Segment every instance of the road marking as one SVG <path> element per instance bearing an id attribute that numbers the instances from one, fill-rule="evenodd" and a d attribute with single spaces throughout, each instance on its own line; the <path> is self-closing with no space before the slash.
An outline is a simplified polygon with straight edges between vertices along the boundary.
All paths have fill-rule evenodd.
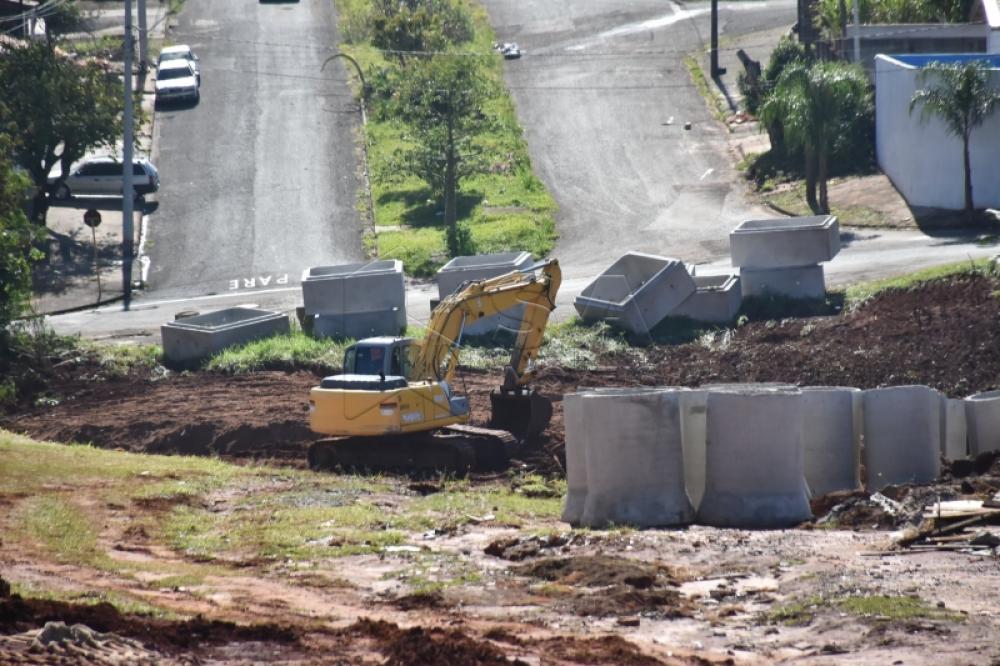
<path id="1" fill-rule="evenodd" d="M 160 306 L 181 303 L 185 303 L 232 298 L 238 294 L 225 293 L 223 294 L 214 294 L 203 296 L 198 296 L 186 297 L 156 301 L 134 301 L 130 311 L 137 311 L 149 309 L 155 309 Z M 281 293 L 286 292 L 299 291 L 300 287 L 297 286 L 293 287 L 288 287 L 260 290 L 253 292 L 256 296 L 258 294 Z M 100 308 L 90 311 L 92 313 L 115 312 L 121 312 L 123 308 L 119 305 Z"/>
<path id="2" fill-rule="evenodd" d="M 229 279 L 229 290 L 234 291 L 242 289 L 257 289 L 258 284 L 262 287 L 268 287 L 273 279 L 276 285 L 288 285 L 289 277 L 287 272 L 279 275 L 272 274 L 268 274 L 261 276 L 252 276 L 248 278 Z"/>
<path id="3" fill-rule="evenodd" d="M 700 178 L 699 180 L 703 181 L 707 176 L 714 172 L 714 168 L 708 168 L 703 174 Z"/>

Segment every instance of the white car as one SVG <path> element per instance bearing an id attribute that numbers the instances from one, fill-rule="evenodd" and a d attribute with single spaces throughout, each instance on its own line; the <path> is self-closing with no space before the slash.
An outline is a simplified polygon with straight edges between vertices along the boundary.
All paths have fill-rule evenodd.
<path id="1" fill-rule="evenodd" d="M 84 160 L 60 182 L 61 175 L 48 178 L 49 186 L 54 188 L 53 196 L 60 201 L 75 195 L 94 195 L 121 196 L 123 192 L 123 166 L 121 161 L 109 156 L 102 156 Z M 157 191 L 160 183 L 158 172 L 153 164 L 144 158 L 138 158 L 133 161 L 133 186 L 137 194 L 145 194 Z"/>
<path id="2" fill-rule="evenodd" d="M 191 63 L 187 60 L 178 59 L 165 61 L 158 66 L 155 84 L 156 101 L 161 102 L 177 100 L 187 100 L 197 102 L 200 96 L 197 76 Z"/>
<path id="3" fill-rule="evenodd" d="M 200 87 L 201 78 L 200 69 L 197 57 L 188 45 L 174 45 L 162 49 L 158 58 L 157 67 L 168 61 L 177 60 L 185 60 L 191 64 L 194 70 L 197 81 Z"/>

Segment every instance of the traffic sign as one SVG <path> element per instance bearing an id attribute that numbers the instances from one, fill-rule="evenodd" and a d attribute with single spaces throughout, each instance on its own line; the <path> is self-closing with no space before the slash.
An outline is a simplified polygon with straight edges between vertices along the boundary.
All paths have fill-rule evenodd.
<path id="1" fill-rule="evenodd" d="M 85 225 L 92 228 L 95 228 L 99 226 L 102 220 L 99 211 L 95 209 L 89 209 L 84 214 L 83 220 Z"/>

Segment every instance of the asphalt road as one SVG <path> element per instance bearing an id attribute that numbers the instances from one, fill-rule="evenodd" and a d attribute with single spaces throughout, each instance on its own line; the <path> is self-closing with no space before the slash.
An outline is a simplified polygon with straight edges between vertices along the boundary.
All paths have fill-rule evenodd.
<path id="1" fill-rule="evenodd" d="M 304 267 L 360 260 L 362 220 L 355 206 L 359 184 L 355 137 L 360 122 L 359 109 L 350 92 L 343 60 L 334 60 L 321 72 L 323 61 L 334 53 L 337 40 L 336 13 L 330 0 L 304 0 L 292 3 L 261 3 L 254 0 L 187 0 L 171 35 L 172 43 L 189 43 L 200 58 L 202 82 L 200 103 L 190 108 L 178 107 L 157 111 L 155 160 L 161 176 L 158 213 L 149 217 L 147 292 L 138 300 L 242 292 L 297 283 Z"/>
<path id="2" fill-rule="evenodd" d="M 701 52 L 709 37 L 709 3 L 680 4 L 658 0 L 589 0 L 484 0 L 499 40 L 518 42 L 525 53 L 520 60 L 508 61 L 504 71 L 526 135 L 534 168 L 561 207 L 556 220 L 561 239 L 554 254 L 575 271 L 598 272 L 629 249 L 702 262 L 728 253 L 727 233 L 752 210 L 730 164 L 726 129 L 712 118 L 700 93 L 692 86 L 683 59 L 688 53 Z M 795 22 L 795 0 L 779 0 L 771 2 L 720 3 L 720 30 L 730 37 Z"/>

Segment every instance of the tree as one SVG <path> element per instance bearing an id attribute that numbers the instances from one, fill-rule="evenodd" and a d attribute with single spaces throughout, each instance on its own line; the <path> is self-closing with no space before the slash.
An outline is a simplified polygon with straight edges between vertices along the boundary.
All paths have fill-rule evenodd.
<path id="1" fill-rule="evenodd" d="M 105 72 L 96 63 L 76 64 L 57 53 L 47 43 L 32 43 L 26 46 L 0 51 L 0 99 L 6 104 L 0 111 L 0 131 L 11 137 L 16 161 L 30 176 L 37 189 L 33 209 L 37 221 L 43 223 L 52 191 L 47 182 L 51 171 L 56 164 L 61 164 L 63 174 L 68 174 L 72 164 L 84 156 L 87 150 L 104 146 L 113 147 L 122 133 L 122 117 L 123 103 L 119 93 L 120 79 Z"/>
<path id="2" fill-rule="evenodd" d="M 401 171 L 415 174 L 427 182 L 436 196 L 443 200 L 449 251 L 453 257 L 461 253 L 463 242 L 462 234 L 457 224 L 456 199 L 460 181 L 468 175 L 485 171 L 489 167 L 484 157 L 486 150 L 477 140 L 493 126 L 493 120 L 481 111 L 491 94 L 487 78 L 474 58 L 442 55 L 414 60 L 386 79 L 388 100 L 381 105 L 380 112 L 404 122 L 410 131 L 411 145 L 396 155 Z"/>
<path id="3" fill-rule="evenodd" d="M 372 29 L 372 43 L 376 48 L 392 51 L 396 60 L 404 60 L 412 53 L 444 51 L 449 44 L 458 44 L 471 40 L 474 33 L 471 19 L 462 6 L 450 0 L 376 0 L 371 21 Z"/>
<path id="4" fill-rule="evenodd" d="M 15 166 L 11 156 L 12 143 L 9 138 L 0 135 L 0 354 L 6 349 L 9 341 L 7 327 L 10 322 L 22 314 L 30 298 L 31 290 L 31 261 L 37 258 L 38 253 L 33 244 L 37 230 L 28 220 L 23 210 L 28 198 L 29 178 Z"/>
<path id="5" fill-rule="evenodd" d="M 811 209 L 818 213 L 829 213 L 827 186 L 830 157 L 842 135 L 857 123 L 858 118 L 870 113 L 871 99 L 867 78 L 862 70 L 856 66 L 835 62 L 810 64 L 795 62 L 785 69 L 778 79 L 773 91 L 767 98 L 761 108 L 760 117 L 764 128 L 781 121 L 785 142 L 791 149 L 803 149 L 806 184 L 806 198 Z"/>
<path id="6" fill-rule="evenodd" d="M 921 121 L 925 122 L 929 117 L 940 117 L 948 132 L 962 139 L 964 175 L 964 208 L 967 218 L 971 219 L 974 207 L 970 157 L 970 141 L 973 130 L 991 116 L 1000 102 L 1000 90 L 990 87 L 990 63 L 980 60 L 950 64 L 932 62 L 919 73 L 919 81 L 930 86 L 916 91 L 910 102 L 910 114 L 917 106 L 921 107 Z"/>

